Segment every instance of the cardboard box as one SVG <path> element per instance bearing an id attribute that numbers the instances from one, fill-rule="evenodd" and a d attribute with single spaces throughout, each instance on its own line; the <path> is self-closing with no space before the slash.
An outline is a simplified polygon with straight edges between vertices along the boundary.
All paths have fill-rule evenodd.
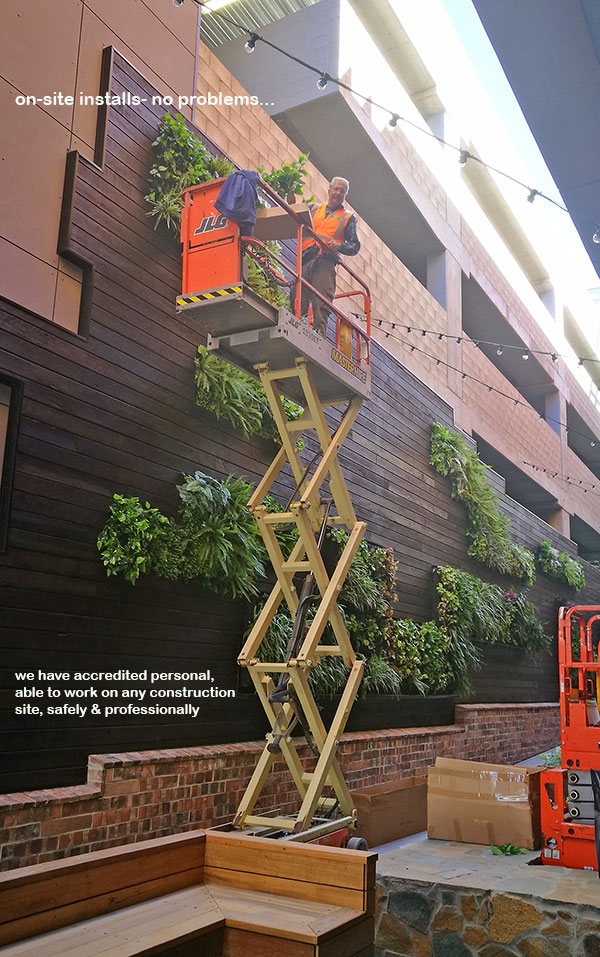
<path id="1" fill-rule="evenodd" d="M 408 835 L 424 831 L 427 825 L 427 785 L 424 779 L 406 778 L 354 790 L 350 792 L 358 813 L 358 835 L 365 838 L 370 847 L 375 847 Z"/>
<path id="2" fill-rule="evenodd" d="M 281 208 L 282 207 L 256 208 L 256 223 L 254 231 L 254 236 L 262 241 L 272 240 L 295 239 L 297 235 L 298 223 Z M 292 206 L 294 212 L 298 214 L 302 222 L 308 225 L 313 224 L 308 206 L 304 203 L 299 203 Z"/>
<path id="3" fill-rule="evenodd" d="M 511 844 L 529 849 L 540 847 L 540 768 L 497 765 L 437 757 L 435 766 L 428 769 L 428 837 L 435 839 L 490 845 Z"/>

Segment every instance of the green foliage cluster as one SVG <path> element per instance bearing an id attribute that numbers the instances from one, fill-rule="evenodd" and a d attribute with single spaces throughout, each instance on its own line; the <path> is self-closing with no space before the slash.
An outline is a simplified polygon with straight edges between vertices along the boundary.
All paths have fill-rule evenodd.
<path id="1" fill-rule="evenodd" d="M 560 745 L 552 749 L 541 754 L 540 757 L 542 763 L 545 768 L 560 767 L 562 763 L 561 749 Z"/>
<path id="2" fill-rule="evenodd" d="M 447 656 L 449 639 L 433 621 L 418 624 L 413 621 L 393 618 L 393 603 L 396 599 L 396 564 L 391 550 L 375 546 L 362 541 L 340 593 L 339 605 L 354 648 L 366 661 L 361 693 L 397 694 L 417 691 L 421 693 L 438 693 L 446 689 L 453 679 Z M 257 653 L 262 661 L 281 661 L 294 624 L 286 606 L 282 606 L 274 618 Z M 312 672 L 310 681 L 315 694 L 331 694 L 341 691 L 345 684 L 348 673 L 340 659 L 326 657 Z M 339 555 L 347 542 L 348 534 L 340 529 L 330 529 L 328 535 L 337 545 Z M 254 611 L 253 619 L 258 617 L 259 605 Z M 307 617 L 308 625 L 312 619 L 312 610 Z M 324 640 L 333 642 L 333 634 Z"/>
<path id="3" fill-rule="evenodd" d="M 253 377 L 207 351 L 201 344 L 198 348 L 195 364 L 196 403 L 211 412 L 217 417 L 228 421 L 246 436 L 255 435 L 281 444 L 281 440 L 264 390 L 260 383 Z M 286 417 L 290 420 L 295 420 L 303 414 L 303 408 L 292 401 L 282 396 L 282 403 Z"/>
<path id="4" fill-rule="evenodd" d="M 184 476 L 183 483 L 177 487 L 181 502 L 178 518 L 169 519 L 147 503 L 143 506 L 138 499 L 114 495 L 108 519 L 97 540 L 97 545 L 109 576 L 120 574 L 133 585 L 141 573 L 150 573 L 173 580 L 197 579 L 202 586 L 222 596 L 251 597 L 257 593 L 256 579 L 264 574 L 265 549 L 254 519 L 246 505 L 253 489 L 249 483 L 233 476 L 221 481 L 197 471 L 194 476 Z"/>
<path id="5" fill-rule="evenodd" d="M 466 694 L 469 689 L 469 674 L 481 666 L 481 651 L 479 645 L 499 643 L 517 645 L 531 652 L 548 648 L 552 639 L 546 635 L 542 624 L 536 616 L 534 606 L 523 594 L 505 590 L 496 585 L 488 583 L 452 566 L 439 566 L 437 570 L 438 620 L 441 628 L 449 638 L 448 655 L 457 690 Z"/>
<path id="6" fill-rule="evenodd" d="M 154 162 L 149 173 L 149 192 L 144 198 L 152 207 L 148 215 L 156 217 L 155 229 L 163 219 L 169 229 L 178 234 L 181 218 L 182 202 L 181 193 L 184 188 L 225 176 L 234 171 L 234 165 L 225 158 L 213 156 L 206 148 L 198 136 L 189 130 L 183 117 L 166 113 L 159 122 L 158 136 L 152 144 Z"/>
<path id="7" fill-rule="evenodd" d="M 491 568 L 511 577 L 532 583 L 535 576 L 534 555 L 527 549 L 512 542 L 509 531 L 510 521 L 498 508 L 498 495 L 489 482 L 484 467 L 477 454 L 458 433 L 435 421 L 432 426 L 430 463 L 438 473 L 450 479 L 452 497 L 462 501 L 467 513 L 468 524 L 467 535 L 469 541 L 468 554 Z"/>
<path id="8" fill-rule="evenodd" d="M 501 845 L 489 845 L 493 855 L 497 856 L 518 855 L 526 853 L 526 849 L 522 847 L 516 846 L 509 843 Z"/>
<path id="9" fill-rule="evenodd" d="M 245 260 L 246 264 L 246 280 L 249 286 L 259 295 L 277 308 L 286 307 L 289 302 L 289 287 L 281 285 L 270 270 L 260 264 L 246 252 Z M 266 255 L 267 262 L 276 270 L 280 272 L 280 266 L 273 256 L 279 252 L 280 246 L 276 241 L 271 240 L 266 243 L 269 251 Z"/>
<path id="10" fill-rule="evenodd" d="M 262 179 L 280 196 L 285 199 L 288 193 L 303 194 L 306 171 L 306 163 L 309 155 L 301 153 L 297 160 L 282 164 L 279 168 L 267 172 L 262 165 L 257 168 Z"/>
<path id="11" fill-rule="evenodd" d="M 537 551 L 537 563 L 544 573 L 550 577 L 560 581 L 577 591 L 585 587 L 585 576 L 582 564 L 564 552 L 560 552 L 547 541 L 542 539 Z"/>

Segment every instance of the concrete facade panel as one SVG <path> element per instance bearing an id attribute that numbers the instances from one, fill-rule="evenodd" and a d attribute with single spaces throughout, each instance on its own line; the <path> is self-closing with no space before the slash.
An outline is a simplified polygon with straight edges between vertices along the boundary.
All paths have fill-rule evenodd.
<path id="1" fill-rule="evenodd" d="M 62 0 L 57 4 L 52 4 L 51 33 L 49 32 L 48 5 L 46 0 L 31 0 L 27 2 L 6 3 L 2 11 L 2 37 L 0 45 L 1 76 L 20 93 L 40 97 L 57 93 L 74 96 L 79 35 L 83 0 Z M 71 124 L 73 105 L 50 104 L 42 108 L 68 128 Z M 30 111 L 36 108 L 23 106 L 21 110 Z"/>
<path id="2" fill-rule="evenodd" d="M 118 38 L 117 45 L 125 56 L 153 83 L 157 80 L 156 85 L 160 92 L 164 86 L 164 93 L 192 94 L 193 77 L 195 30 L 195 4 L 184 4 L 180 12 L 190 22 L 190 37 L 186 44 L 178 37 L 162 26 L 155 13 L 141 0 L 130 0 L 125 4 L 118 0 L 87 0 L 87 7 L 112 35 Z M 123 44 L 136 54 L 128 54 L 123 48 Z"/>
<path id="3" fill-rule="evenodd" d="M 48 264 L 0 237 L 0 289 L 4 297 L 45 318 L 52 317 L 56 285 L 56 270 Z"/>
<path id="4" fill-rule="evenodd" d="M 2 197 L 2 235 L 10 242 L 28 251 L 50 265 L 57 266 L 58 260 L 56 249 L 66 154 L 69 147 L 70 136 L 68 130 L 55 119 L 38 107 L 20 108 L 14 104 L 15 87 L 0 80 L 0 115 L 4 116 L 2 149 L 3 161 L 0 166 L 0 193 Z"/>

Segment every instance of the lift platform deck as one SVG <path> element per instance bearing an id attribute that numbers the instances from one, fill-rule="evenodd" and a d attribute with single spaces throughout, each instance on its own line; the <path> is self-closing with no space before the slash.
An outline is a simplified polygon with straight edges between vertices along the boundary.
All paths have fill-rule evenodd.
<path id="1" fill-rule="evenodd" d="M 293 366 L 300 355 L 307 360 L 316 390 L 323 404 L 334 404 L 344 402 L 357 395 L 364 399 L 370 397 L 370 364 L 358 365 L 331 342 L 324 339 L 286 309 L 282 308 L 277 311 L 276 322 L 261 328 L 224 335 L 209 335 L 208 350 L 250 373 L 255 375 L 255 367 L 262 363 L 267 364 L 272 372 L 284 371 Z M 289 377 L 280 379 L 280 390 L 289 398 L 301 404 L 304 400 L 304 394 L 298 379 Z M 241 295 L 241 302 L 246 292 L 245 288 Z M 214 309 L 218 308 L 220 304 L 215 304 Z"/>

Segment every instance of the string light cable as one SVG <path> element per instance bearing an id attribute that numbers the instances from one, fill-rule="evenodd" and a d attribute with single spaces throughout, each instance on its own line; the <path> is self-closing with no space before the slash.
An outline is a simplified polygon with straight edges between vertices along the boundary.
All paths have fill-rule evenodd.
<path id="1" fill-rule="evenodd" d="M 468 150 L 449 142 L 437 134 L 356 90 L 337 77 L 333 77 L 326 71 L 289 52 L 265 37 L 257 33 L 253 28 L 246 26 L 219 10 L 211 8 L 207 0 L 193 0 L 203 10 L 235 27 L 248 37 L 245 47 L 248 53 L 254 51 L 257 41 L 262 43 L 318 76 L 317 86 L 322 91 L 331 83 L 351 93 L 371 106 L 381 110 L 390 116 L 389 124 L 393 129 L 399 121 L 410 126 L 459 154 L 459 165 L 464 166 L 470 161 L 478 163 L 488 170 L 494 172 L 526 190 L 528 202 L 533 203 L 536 198 L 543 199 L 573 218 L 591 225 L 594 231 L 592 237 L 594 243 L 600 243 L 600 223 L 580 213 L 574 214 L 568 207 L 509 173 L 490 164 Z M 173 0 L 176 6 L 181 6 L 184 0 Z"/>
<path id="2" fill-rule="evenodd" d="M 452 365 L 429 352 L 394 335 L 390 332 L 384 330 L 384 337 L 393 339 L 409 348 L 412 353 L 416 352 L 435 361 L 438 366 L 442 365 L 448 369 L 457 373 L 465 380 L 469 380 L 486 388 L 489 393 L 493 393 L 511 401 L 515 407 L 521 406 L 535 413 L 539 419 L 543 420 L 549 424 L 553 423 L 559 427 L 565 429 L 566 434 L 578 435 L 587 440 L 593 448 L 598 443 L 595 438 L 590 439 L 590 435 L 574 428 L 554 417 L 540 413 L 528 402 L 504 392 L 490 385 L 486 382 Z M 427 330 L 420 330 L 422 337 L 427 336 Z M 373 320 L 380 325 L 386 320 L 377 319 Z M 391 323 L 393 328 L 402 326 L 397 323 Z M 471 340 L 466 337 L 451 337 L 456 338 Z M 416 331 L 413 327 L 406 327 Z"/>
<path id="3" fill-rule="evenodd" d="M 575 480 L 568 476 L 562 476 L 557 472 L 524 460 L 522 460 L 522 464 L 531 468 L 537 472 L 543 472 L 553 479 L 557 478 L 568 484 L 578 488 L 585 493 L 592 491 L 592 494 L 600 495 L 600 492 L 594 492 L 591 490 L 600 489 L 600 485 L 582 480 Z"/>
<path id="4" fill-rule="evenodd" d="M 559 358 L 570 359 L 568 355 L 554 351 L 537 349 L 521 345 L 507 344 L 480 339 L 473 339 L 467 336 L 440 332 L 436 330 L 423 329 L 413 325 L 409 325 L 390 320 L 378 319 L 375 321 L 381 326 L 383 322 L 390 323 L 392 327 L 405 329 L 409 333 L 419 333 L 424 337 L 428 335 L 441 341 L 443 339 L 453 340 L 458 344 L 464 341 L 470 342 L 476 347 L 483 345 L 494 347 L 500 356 L 505 350 L 515 350 L 521 352 L 523 357 L 531 355 L 549 356 L 555 363 Z M 600 363 L 600 358 L 589 356 L 575 356 L 580 367 L 586 362 Z"/>

